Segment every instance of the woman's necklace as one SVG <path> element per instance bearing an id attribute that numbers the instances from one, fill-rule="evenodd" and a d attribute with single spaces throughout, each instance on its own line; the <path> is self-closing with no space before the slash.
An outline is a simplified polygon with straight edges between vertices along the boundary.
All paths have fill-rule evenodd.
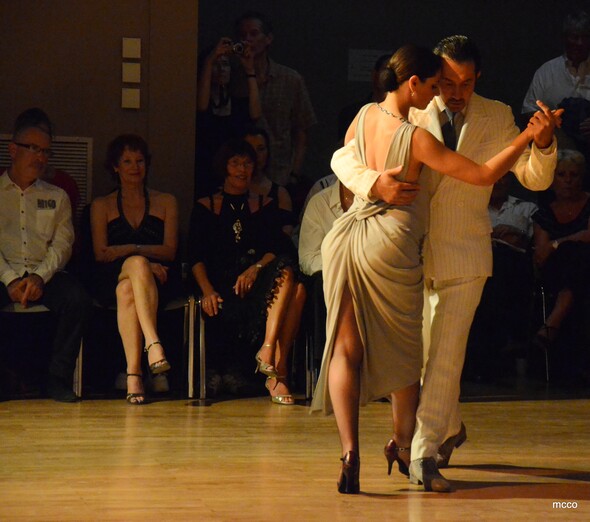
<path id="1" fill-rule="evenodd" d="M 384 113 L 405 123 L 408 123 L 408 120 L 401 116 L 396 115 L 386 109 L 379 104 L 381 103 L 376 103 L 377 107 Z"/>
<path id="2" fill-rule="evenodd" d="M 233 210 L 234 214 L 238 214 L 234 223 L 233 224 L 232 229 L 234 233 L 235 238 L 235 242 L 238 243 L 241 241 L 241 235 L 243 228 L 238 212 L 241 214 L 243 211 L 245 206 L 245 202 L 242 202 L 238 211 L 232 202 L 229 203 L 231 209 Z"/>

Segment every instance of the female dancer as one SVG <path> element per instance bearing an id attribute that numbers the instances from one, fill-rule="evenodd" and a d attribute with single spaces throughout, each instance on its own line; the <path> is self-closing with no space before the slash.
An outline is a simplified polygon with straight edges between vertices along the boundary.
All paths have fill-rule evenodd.
<path id="1" fill-rule="evenodd" d="M 322 244 L 325 277 L 324 286 L 328 311 L 326 347 L 321 371 L 311 410 L 334 411 L 342 445 L 343 463 L 337 489 L 342 493 L 358 493 L 360 468 L 358 430 L 359 404 L 391 395 L 395 436 L 385 449 L 389 465 L 397 460 L 401 473 L 408 474 L 409 448 L 414 430 L 422 357 L 421 334 L 422 312 L 422 273 L 420 246 L 424 235 L 428 206 L 428 194 L 422 190 L 412 205 L 401 207 L 392 206 L 383 202 L 369 203 L 357 197 L 351 209 L 337 220 Z M 374 169 L 381 170 L 400 165 L 404 167 L 398 179 L 416 183 L 424 164 L 442 173 L 476 185 L 491 185 L 509 170 L 533 136 L 535 121 L 503 151 L 481 166 L 447 149 L 429 133 L 408 123 L 409 108 L 424 109 L 438 91 L 441 60 L 428 49 L 407 45 L 394 53 L 382 75 L 383 86 L 388 93 L 382 104 L 370 104 L 362 108 L 348 132 L 347 141 L 356 137 L 357 152 L 364 163 Z"/>

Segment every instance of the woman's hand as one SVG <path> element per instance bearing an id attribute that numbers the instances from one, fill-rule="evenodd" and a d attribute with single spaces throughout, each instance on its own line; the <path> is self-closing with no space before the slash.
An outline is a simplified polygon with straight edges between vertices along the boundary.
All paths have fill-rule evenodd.
<path id="1" fill-rule="evenodd" d="M 161 284 L 165 284 L 167 280 L 168 267 L 164 266 L 159 263 L 150 263 L 150 265 L 152 272 L 156 278 Z"/>
<path id="2" fill-rule="evenodd" d="M 104 262 L 111 262 L 123 257 L 131 255 L 135 252 L 135 245 L 115 245 L 113 246 L 109 246 L 103 247 L 101 261 Z"/>
<path id="3" fill-rule="evenodd" d="M 223 303 L 223 300 L 220 296 L 215 290 L 210 293 L 205 295 L 201 298 L 201 308 L 207 315 L 212 316 L 216 316 L 219 312 L 220 307 L 221 309 L 221 303 Z"/>
<path id="4" fill-rule="evenodd" d="M 241 274 L 239 275 L 233 288 L 236 294 L 243 298 L 251 289 L 256 280 L 258 275 L 259 269 L 256 265 L 252 265 Z"/>

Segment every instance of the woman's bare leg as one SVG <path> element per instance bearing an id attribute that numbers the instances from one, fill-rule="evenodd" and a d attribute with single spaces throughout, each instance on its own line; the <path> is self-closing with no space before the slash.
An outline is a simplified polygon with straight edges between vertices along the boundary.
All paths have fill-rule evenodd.
<path id="1" fill-rule="evenodd" d="M 137 316 L 132 286 L 130 280 L 126 279 L 119 283 L 116 289 L 117 303 L 117 316 L 118 328 L 123 344 L 127 365 L 126 370 L 127 374 L 135 374 L 140 375 L 142 372 L 141 362 L 143 334 Z M 127 384 L 128 393 L 143 393 L 142 378 L 135 377 L 128 377 Z"/>
<path id="2" fill-rule="evenodd" d="M 288 370 L 289 356 L 294 342 L 300 326 L 301 318 L 306 296 L 305 286 L 301 283 L 297 283 L 294 287 L 290 297 L 288 305 L 286 308 L 284 316 L 281 321 L 279 330 L 277 348 L 274 361 L 279 375 L 287 375 Z"/>
<path id="3" fill-rule="evenodd" d="M 121 272 L 119 276 L 119 281 L 129 280 L 133 291 L 136 315 L 142 330 L 146 345 L 149 345 L 155 341 L 159 340 L 157 329 L 157 320 L 158 292 L 154 276 L 150 266 L 149 260 L 142 256 L 131 256 L 123 264 Z M 164 358 L 164 352 L 161 345 L 155 345 L 150 348 L 148 355 L 149 361 L 153 363 Z"/>
<path id="4" fill-rule="evenodd" d="M 360 368 L 363 357 L 363 347 L 357 325 L 352 298 L 348 285 L 346 285 L 343 292 L 338 318 L 333 354 L 329 364 L 328 381 L 329 391 L 339 432 L 343 456 L 349 451 L 359 452 L 359 425 L 360 375 Z"/>
<path id="5" fill-rule="evenodd" d="M 566 288 L 561 290 L 558 294 L 555 304 L 545 323 L 547 326 L 558 329 L 571 310 L 574 301 L 573 292 L 569 289 Z"/>
<path id="6" fill-rule="evenodd" d="M 289 374 L 289 358 L 292 347 L 299 328 L 303 307 L 305 302 L 306 294 L 304 284 L 298 283 L 293 288 L 290 298 L 280 325 L 274 358 L 274 364 L 277 371 L 278 375 L 285 378 L 276 382 L 276 386 L 268 388 L 271 396 L 280 395 L 290 395 L 290 391 L 287 382 L 287 378 Z"/>
<path id="7" fill-rule="evenodd" d="M 399 448 L 410 448 L 415 429 L 416 419 L 416 414 L 419 398 L 420 383 L 417 382 L 391 394 L 391 399 L 393 423 L 393 438 Z M 398 453 L 405 463 L 409 466 L 410 462 L 410 452 L 402 451 Z"/>
<path id="8" fill-rule="evenodd" d="M 262 347 L 259 352 L 259 355 L 263 361 L 274 366 L 276 365 L 276 347 L 282 323 L 286 312 L 290 303 L 295 284 L 295 277 L 292 268 L 285 268 L 279 278 L 276 296 L 271 306 L 268 311 L 265 329 L 265 335 Z"/>

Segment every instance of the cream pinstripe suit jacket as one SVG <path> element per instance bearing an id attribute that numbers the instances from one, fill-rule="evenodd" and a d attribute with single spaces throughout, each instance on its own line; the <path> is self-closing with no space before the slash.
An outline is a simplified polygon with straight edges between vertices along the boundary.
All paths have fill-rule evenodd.
<path id="1" fill-rule="evenodd" d="M 442 280 L 464 277 L 491 275 L 492 265 L 491 243 L 490 238 L 491 226 L 487 209 L 492 187 L 475 186 L 432 171 L 425 166 L 419 181 L 423 190 L 428 190 L 431 197 L 429 227 L 424 247 L 424 277 Z M 510 107 L 500 102 L 484 98 L 474 93 L 469 101 L 456 150 L 481 165 L 508 145 L 518 133 Z M 534 146 L 524 152 L 512 169 L 521 183 L 531 190 L 544 190 L 550 186 L 556 164 L 556 148 L 555 140 L 551 148 L 543 153 Z M 380 174 L 359 163 L 355 156 L 354 140 L 334 154 L 331 165 L 334 171 L 344 184 L 361 197 L 372 201 L 369 191 Z M 409 113 L 411 122 L 430 131 L 436 138 L 442 141 L 438 106 L 435 98 L 424 111 L 413 110 Z"/>

